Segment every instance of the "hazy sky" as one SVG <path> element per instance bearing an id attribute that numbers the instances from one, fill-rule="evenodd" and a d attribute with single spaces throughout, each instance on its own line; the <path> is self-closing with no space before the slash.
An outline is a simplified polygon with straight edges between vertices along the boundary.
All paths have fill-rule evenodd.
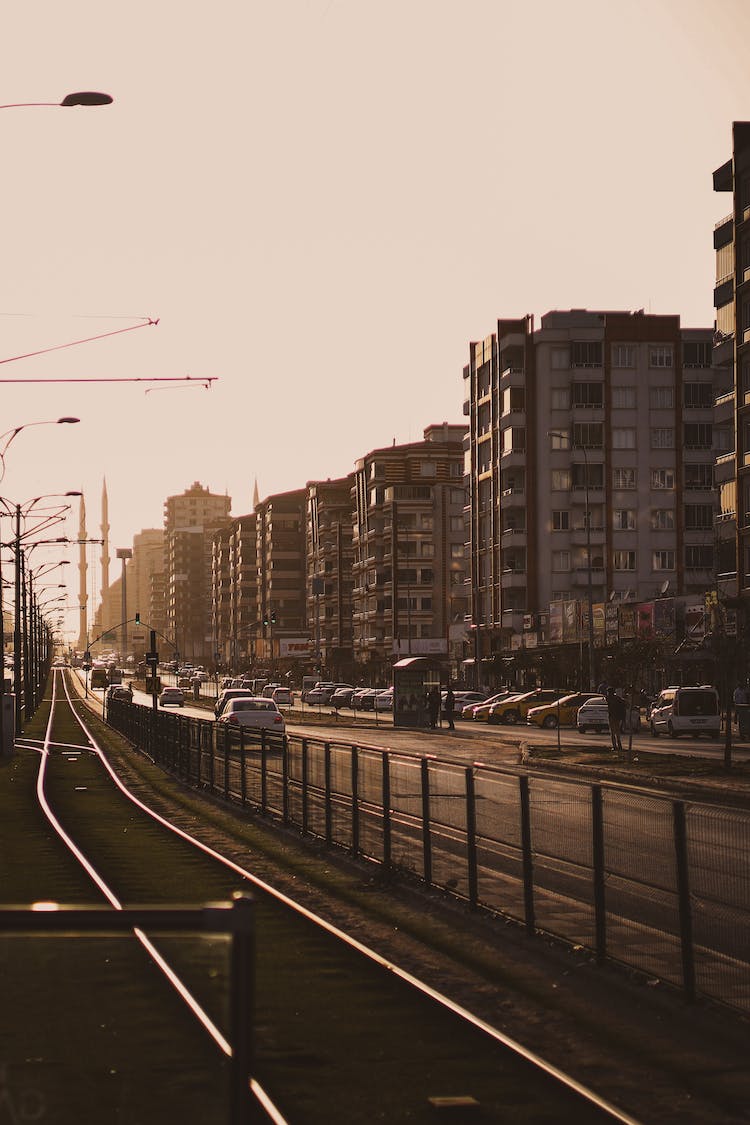
<path id="1" fill-rule="evenodd" d="M 0 286 L 0 360 L 158 317 L 160 325 L 0 366 L 1 378 L 216 377 L 213 388 L 153 389 L 137 384 L 3 384 L 2 430 L 63 415 L 80 416 L 79 426 L 41 426 L 20 434 L 9 451 L 1 493 L 14 504 L 48 491 L 85 490 L 89 534 L 97 537 L 102 477 L 108 482 L 113 577 L 120 571 L 113 554 L 143 528 L 162 525 L 164 500 L 195 482 L 232 496 L 234 515 L 251 511 L 254 478 L 262 496 L 349 473 L 357 457 L 380 445 L 419 439 L 430 422 L 461 421 L 462 377 L 469 341 L 492 333 L 497 318 L 574 307 L 633 309 L 680 315 L 687 326 L 712 325 L 713 225 L 732 205 L 712 190 L 711 172 L 731 156 L 731 122 L 750 117 L 750 4 L 745 0 L 369 0 L 218 0 L 203 6 L 168 1 L 35 0 L 5 10 L 0 51 L 0 103 L 56 101 L 75 89 L 106 90 L 115 104 L 96 109 L 25 108 L 0 112 L 2 228 Z M 77 634 L 77 571 L 65 568 L 71 592 L 68 625 Z"/>

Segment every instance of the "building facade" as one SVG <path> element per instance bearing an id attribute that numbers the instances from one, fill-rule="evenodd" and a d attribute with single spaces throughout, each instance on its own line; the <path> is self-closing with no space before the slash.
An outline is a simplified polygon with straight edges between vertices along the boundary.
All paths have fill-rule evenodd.
<path id="1" fill-rule="evenodd" d="M 208 667 L 215 664 L 216 639 L 213 632 L 212 581 L 213 541 L 216 531 L 228 525 L 231 500 L 228 496 L 214 494 L 196 482 L 182 494 L 167 498 L 164 507 L 165 571 L 165 608 L 166 634 L 175 647 L 179 659 Z"/>
<path id="2" fill-rule="evenodd" d="M 306 596 L 308 632 L 313 645 L 312 665 L 321 678 L 341 682 L 350 682 L 354 674 L 352 632 L 353 543 L 352 536 L 352 494 L 354 474 L 339 479 L 307 483 L 306 554 Z"/>
<path id="3" fill-rule="evenodd" d="M 466 369 L 464 409 L 471 425 L 465 465 L 470 494 L 468 527 L 472 597 L 471 620 L 475 660 L 544 640 L 551 605 L 579 603 L 583 617 L 591 620 L 594 607 L 625 601 L 652 601 L 658 597 L 700 595 L 716 582 L 714 462 L 717 454 L 732 447 L 731 426 L 714 415 L 714 400 L 726 390 L 726 375 L 713 364 L 711 329 L 683 329 L 677 316 L 575 310 L 545 314 L 537 331 L 531 318 L 498 321 L 496 333 L 471 347 Z"/>
<path id="4" fill-rule="evenodd" d="M 310 658 L 310 641 L 307 628 L 305 536 L 306 518 L 306 488 L 270 496 L 256 506 L 256 543 L 258 624 L 255 651 L 256 659 L 278 667 L 292 667 L 297 660 Z"/>
<path id="5" fill-rule="evenodd" d="M 446 666 L 455 640 L 454 621 L 459 618 L 460 645 L 462 650 L 466 604 L 466 576 L 464 513 L 466 498 L 463 476 L 463 448 L 466 426 L 445 423 L 426 428 L 423 441 L 373 450 L 356 463 L 353 492 L 353 655 L 361 677 L 378 683 L 388 679 L 393 661 L 405 656 L 430 655 L 442 658 Z"/>

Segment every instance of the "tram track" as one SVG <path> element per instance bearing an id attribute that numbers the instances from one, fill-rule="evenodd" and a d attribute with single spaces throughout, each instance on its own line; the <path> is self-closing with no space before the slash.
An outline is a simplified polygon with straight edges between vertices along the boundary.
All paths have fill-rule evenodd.
<path id="1" fill-rule="evenodd" d="M 185 901 L 185 887 L 204 900 L 226 897 L 239 887 L 252 889 L 258 912 L 257 1076 L 253 1078 L 255 1096 L 263 1097 L 273 1120 L 296 1122 L 432 1120 L 435 1104 L 430 1098 L 475 1098 L 486 1120 L 501 1119 L 512 1105 L 513 1121 L 635 1121 L 497 1029 L 257 877 L 252 871 L 196 838 L 149 807 L 126 787 L 74 706 L 61 674 L 56 672 L 48 729 L 42 744 L 27 742 L 40 756 L 37 796 L 66 850 L 74 854 L 109 905 Z M 160 950 L 143 934 L 151 964 L 163 960 L 175 985 L 194 998 L 193 1015 L 223 1053 L 232 1051 L 221 1030 L 221 1003 L 204 997 L 206 978 L 222 977 L 213 963 L 214 954 L 173 941 L 160 942 Z M 66 735 L 56 742 L 56 727 L 70 728 L 71 715 L 78 725 L 80 742 Z"/>

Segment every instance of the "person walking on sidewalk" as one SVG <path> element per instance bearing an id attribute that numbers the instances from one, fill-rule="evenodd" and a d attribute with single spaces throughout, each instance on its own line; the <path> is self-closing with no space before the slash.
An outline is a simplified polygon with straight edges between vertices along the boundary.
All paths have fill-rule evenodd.
<path id="1" fill-rule="evenodd" d="M 613 686 L 607 687 L 606 698 L 612 747 L 613 753 L 622 753 L 623 749 L 622 745 L 621 734 L 627 711 L 625 700 L 620 697 Z"/>
<path id="2" fill-rule="evenodd" d="M 448 728 L 451 730 L 455 730 L 454 721 L 454 716 L 455 700 L 453 691 L 450 682 L 449 682 L 447 686 L 444 708 L 445 715 L 448 723 Z"/>

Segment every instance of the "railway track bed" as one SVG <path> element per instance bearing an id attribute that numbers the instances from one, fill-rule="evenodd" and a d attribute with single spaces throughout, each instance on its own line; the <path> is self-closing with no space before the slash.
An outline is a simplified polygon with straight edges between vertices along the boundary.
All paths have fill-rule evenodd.
<path id="1" fill-rule="evenodd" d="M 144 813 L 116 787 L 100 753 L 82 733 L 78 745 L 70 733 L 71 714 L 58 693 L 46 747 L 29 743 L 19 758 L 18 779 L 32 792 L 39 757 L 46 761 L 44 791 L 53 811 L 121 903 L 225 900 L 234 890 L 253 887 L 257 914 L 256 1077 L 284 1120 L 306 1122 L 434 1121 L 441 1111 L 447 1119 L 524 1122 L 632 1120 L 591 1099 L 532 1058 L 525 1058 L 492 1029 L 472 1021 L 382 965 L 253 881 L 235 862 L 224 863 Z M 226 1120 L 225 1059 L 134 941 L 77 938 L 63 955 L 58 939 L 3 940 L 3 970 L 22 1003 L 30 980 L 47 1042 L 42 1054 L 38 1021 L 25 1018 L 22 1040 L 4 1030 L 0 1057 L 15 1067 L 16 1090 L 41 1090 L 50 1105 L 105 1104 L 118 1110 L 114 1121 Z M 159 946 L 216 1026 L 226 1030 L 226 944 L 225 940 L 159 938 Z M 30 901 L 40 898 L 101 903 L 101 895 L 45 827 L 37 806 L 36 863 L 29 863 Z M 33 949 L 41 943 L 56 950 L 35 973 Z M 63 996 L 56 998 L 56 977 L 64 979 Z M 77 1079 L 75 1064 L 84 1060 L 83 1073 Z M 74 967 L 62 969 L 64 958 L 71 958 Z M 189 1107 L 188 1115 L 175 1108 L 182 1102 Z M 85 1120 L 81 1115 L 49 1119 Z"/>

